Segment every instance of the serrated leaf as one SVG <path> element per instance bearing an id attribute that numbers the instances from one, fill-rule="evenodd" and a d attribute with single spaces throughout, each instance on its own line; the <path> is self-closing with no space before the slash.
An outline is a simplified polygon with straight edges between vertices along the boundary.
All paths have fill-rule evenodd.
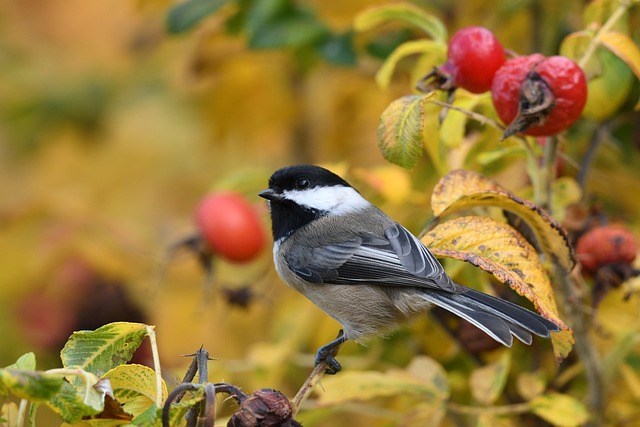
<path id="1" fill-rule="evenodd" d="M 74 332 L 69 339 L 61 352 L 63 367 L 80 367 L 88 372 L 99 373 L 104 373 L 129 361 L 147 334 L 147 325 L 138 323 L 116 322 L 102 326 L 94 331 L 84 331 Z"/>
<path id="2" fill-rule="evenodd" d="M 46 402 L 49 407 L 55 412 L 65 421 L 69 423 L 73 423 L 78 421 L 84 417 L 92 416 L 100 413 L 104 408 L 104 393 L 99 392 L 93 387 L 98 381 L 97 377 L 88 374 L 85 378 L 93 378 L 80 386 L 75 386 L 65 381 L 60 389 L 51 399 Z"/>
<path id="3" fill-rule="evenodd" d="M 399 2 L 400 3 L 389 4 L 381 6 L 373 7 L 362 12 L 355 17 L 354 28 L 358 31 L 366 31 L 390 21 L 398 20 L 415 26 L 421 29 L 433 39 L 440 43 L 445 44 L 448 36 L 446 28 L 440 19 L 428 13 L 419 7 L 409 3 Z"/>
<path id="4" fill-rule="evenodd" d="M 185 32 L 191 29 L 204 19 L 215 12 L 223 6 L 234 0 L 187 0 L 173 7 L 169 12 L 166 19 L 166 25 L 167 29 L 170 34 L 177 34 Z"/>
<path id="5" fill-rule="evenodd" d="M 388 56 L 376 74 L 375 80 L 379 87 L 384 90 L 388 88 L 393 74 L 399 61 L 410 55 L 429 53 L 433 52 L 437 52 L 442 54 L 446 53 L 446 46 L 432 40 L 427 40 L 423 39 L 419 40 L 409 41 L 401 44 Z"/>
<path id="6" fill-rule="evenodd" d="M 34 352 L 28 352 L 19 357 L 17 361 L 13 364 L 6 367 L 6 369 L 16 369 L 27 370 L 27 371 L 36 369 L 36 360 Z"/>
<path id="7" fill-rule="evenodd" d="M 410 95 L 397 99 L 390 104 L 381 115 L 378 127 L 378 145 L 385 159 L 407 169 L 414 167 L 422 153 L 422 134 L 424 117 L 423 112 L 424 101 L 427 96 L 417 95 Z"/>
<path id="8" fill-rule="evenodd" d="M 567 271 L 571 270 L 575 264 L 575 258 L 566 232 L 560 224 L 544 210 L 528 200 L 518 197 L 482 175 L 475 172 L 464 170 L 456 170 L 443 177 L 434 188 L 431 201 L 432 208 L 436 217 L 442 217 L 461 210 L 482 206 L 494 206 L 512 212 L 524 220 L 531 229 L 535 236 L 539 245 L 549 259 L 556 259 L 560 266 Z"/>
<path id="9" fill-rule="evenodd" d="M 156 374 L 154 370 L 144 365 L 132 364 L 118 366 L 105 374 L 104 377 L 110 379 L 115 398 L 123 405 L 125 411 L 136 417 L 148 410 L 148 408 L 155 405 L 156 397 Z M 163 380 L 162 385 L 162 400 L 165 400 L 168 393 L 166 386 Z"/>
<path id="10" fill-rule="evenodd" d="M 530 401 L 532 412 L 546 421 L 556 426 L 563 427 L 576 427 L 584 424 L 589 418 L 589 414 L 585 406 L 573 397 L 564 394 L 556 393 L 549 393 L 535 398 Z"/>
<path id="11" fill-rule="evenodd" d="M 485 405 L 489 405 L 495 402 L 501 394 L 506 384 L 510 368 L 511 356 L 511 352 L 507 351 L 503 351 L 502 355 L 496 362 L 485 365 L 472 371 L 469 380 L 471 392 L 475 400 Z"/>
<path id="12" fill-rule="evenodd" d="M 22 399 L 26 399 L 35 402 L 45 402 L 57 393 L 63 385 L 64 380 L 58 376 L 37 371 L 6 368 L 8 369 L 0 369 L 0 395 L 6 395 L 10 394 Z"/>
<path id="13" fill-rule="evenodd" d="M 440 224 L 423 236 L 422 240 L 436 256 L 442 256 L 461 260 L 472 264 L 491 274 L 499 281 L 508 285 L 519 294 L 529 299 L 543 316 L 553 321 L 566 330 L 570 329 L 559 319 L 557 307 L 549 278 L 534 249 L 523 236 L 510 226 L 496 221 L 490 218 L 472 216 L 456 218 Z"/>
<path id="14" fill-rule="evenodd" d="M 427 362 L 432 373 L 423 374 L 429 377 L 433 377 L 433 381 L 425 381 L 425 378 L 412 375 L 407 371 L 395 370 L 386 372 L 368 371 L 350 371 L 328 378 L 323 379 L 323 391 L 319 394 L 318 403 L 322 406 L 327 406 L 345 403 L 351 401 L 362 401 L 378 397 L 399 396 L 413 395 L 442 405 L 448 394 L 448 386 L 442 369 L 435 361 Z M 427 366 L 424 361 L 420 361 L 423 365 Z"/>

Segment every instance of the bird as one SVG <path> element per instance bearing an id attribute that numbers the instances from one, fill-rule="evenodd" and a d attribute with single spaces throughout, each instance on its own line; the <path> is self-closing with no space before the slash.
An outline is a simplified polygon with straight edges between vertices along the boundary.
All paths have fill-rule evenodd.
<path id="1" fill-rule="evenodd" d="M 510 347 L 514 337 L 526 344 L 532 343 L 532 334 L 546 338 L 561 328 L 557 324 L 519 305 L 454 282 L 447 274 L 441 264 L 418 238 L 366 199 L 344 179 L 327 169 L 311 164 L 284 166 L 269 177 L 268 188 L 257 194 L 268 201 L 274 243 L 273 252 L 275 268 L 279 276 L 288 286 L 301 293 L 343 327 L 337 338 L 317 350 L 315 365 L 326 362 L 326 373 L 335 374 L 343 368 L 334 355 L 340 345 L 349 339 L 359 343 L 371 337 L 386 335 L 418 315 L 427 312 L 434 304 L 466 320 L 503 345 Z"/>

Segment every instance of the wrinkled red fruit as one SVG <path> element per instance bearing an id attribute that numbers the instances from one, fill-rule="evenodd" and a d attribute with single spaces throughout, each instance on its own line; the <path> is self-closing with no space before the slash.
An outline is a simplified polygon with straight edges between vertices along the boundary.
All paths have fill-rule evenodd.
<path id="1" fill-rule="evenodd" d="M 576 255 L 586 273 L 593 275 L 603 266 L 611 264 L 624 264 L 629 265 L 635 260 L 637 252 L 637 246 L 635 238 L 627 229 L 619 225 L 608 225 L 595 227 L 580 237 L 576 246 Z"/>
<path id="2" fill-rule="evenodd" d="M 585 75 L 580 67 L 570 59 L 560 56 L 552 56 L 547 58 L 540 54 L 533 54 L 508 60 L 495 74 L 491 87 L 493 103 L 500 119 L 509 126 L 505 131 L 503 138 L 519 132 L 534 136 L 549 136 L 554 135 L 566 129 L 580 116 L 587 99 L 587 87 Z"/>
<path id="3" fill-rule="evenodd" d="M 265 244 L 265 233 L 257 213 L 244 197 L 238 194 L 229 192 L 209 194 L 202 199 L 196 209 L 196 221 L 201 237 L 209 248 L 216 254 L 233 262 L 244 262 L 252 259 L 259 255 Z"/>
<path id="4" fill-rule="evenodd" d="M 494 75 L 504 62 L 506 58 L 504 49 L 493 33 L 487 29 L 482 27 L 472 26 L 463 28 L 455 33 L 451 38 L 448 44 L 447 55 L 447 61 L 441 67 L 437 67 L 419 83 L 418 88 L 425 91 L 436 90 L 434 89 L 451 90 L 460 87 L 472 93 L 482 93 L 490 90 Z"/>

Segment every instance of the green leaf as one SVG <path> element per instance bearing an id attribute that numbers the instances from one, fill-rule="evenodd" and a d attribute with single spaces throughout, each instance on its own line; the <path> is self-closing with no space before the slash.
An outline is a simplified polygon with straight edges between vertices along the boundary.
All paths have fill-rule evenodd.
<path id="1" fill-rule="evenodd" d="M 31 370 L 31 371 L 36 369 L 36 363 L 35 354 L 32 352 L 28 352 L 18 358 L 18 360 L 13 364 L 6 367 L 6 369 L 14 369 Z"/>
<path id="2" fill-rule="evenodd" d="M 329 29 L 311 13 L 303 9 L 293 9 L 286 13 L 280 14 L 256 27 L 250 34 L 249 39 L 249 47 L 253 49 L 265 49 L 292 48 L 315 44 L 328 38 L 330 35 Z"/>
<path id="3" fill-rule="evenodd" d="M 446 28 L 440 19 L 428 13 L 422 9 L 410 3 L 405 3 L 402 2 L 373 7 L 362 12 L 355 17 L 354 28 L 358 31 L 366 31 L 378 26 L 389 21 L 398 20 L 415 26 L 422 30 L 434 40 L 444 45 L 448 36 Z"/>
<path id="4" fill-rule="evenodd" d="M 63 367 L 80 367 L 90 372 L 97 373 L 104 373 L 129 361 L 147 333 L 147 325 L 137 323 L 115 322 L 101 327 L 93 331 L 86 331 L 74 332 L 69 339 L 61 352 Z"/>
<path id="5" fill-rule="evenodd" d="M 410 95 L 397 99 L 390 104 L 381 115 L 378 127 L 378 145 L 385 159 L 393 163 L 408 169 L 414 167 L 422 153 L 422 147 L 423 143 L 422 136 L 424 117 L 423 111 L 424 101 L 429 95 Z"/>
<path id="6" fill-rule="evenodd" d="M 42 402 L 46 401 L 56 394 L 61 388 L 65 382 L 63 378 L 42 372 L 38 372 L 30 370 L 12 369 L 0 369 L 0 395 L 6 395 L 10 394 L 20 398 L 29 400 L 35 402 Z"/>
<path id="7" fill-rule="evenodd" d="M 577 427 L 587 422 L 589 418 L 589 414 L 585 406 L 573 397 L 564 394 L 556 393 L 551 393 L 536 397 L 530 401 L 532 412 L 546 421 L 556 426 L 563 427 Z"/>
<path id="8" fill-rule="evenodd" d="M 357 60 L 356 54 L 353 45 L 353 31 L 349 31 L 342 34 L 333 34 L 317 47 L 324 60 L 332 64 L 342 66 L 352 66 L 356 64 Z"/>
<path id="9" fill-rule="evenodd" d="M 486 405 L 494 403 L 500 396 L 505 387 L 510 368 L 511 356 L 511 352 L 507 351 L 503 351 L 501 357 L 495 362 L 486 365 L 476 369 L 472 372 L 469 380 L 471 392 L 475 400 Z"/>
<path id="10" fill-rule="evenodd" d="M 435 52 L 443 54 L 447 52 L 445 46 L 432 40 L 416 40 L 405 42 L 398 46 L 384 62 L 376 74 L 375 78 L 376 82 L 381 89 L 387 89 L 390 83 L 392 76 L 399 61 L 407 56 L 417 54 Z"/>
<path id="11" fill-rule="evenodd" d="M 170 34 L 177 34 L 185 32 L 191 29 L 204 19 L 215 12 L 223 6 L 234 0 L 187 0 L 178 4 L 171 9 L 167 15 L 166 24 L 167 29 Z"/>
<path id="12" fill-rule="evenodd" d="M 608 32 L 600 35 L 600 41 L 602 45 L 611 51 L 619 58 L 626 63 L 635 75 L 637 79 L 640 79 L 640 48 L 631 37 L 624 33 L 618 32 Z M 636 104 L 635 109 L 640 108 L 640 101 Z"/>

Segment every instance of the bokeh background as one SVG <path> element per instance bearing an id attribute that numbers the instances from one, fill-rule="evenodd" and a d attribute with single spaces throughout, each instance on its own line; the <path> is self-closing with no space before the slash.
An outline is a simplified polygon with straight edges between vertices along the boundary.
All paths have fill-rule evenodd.
<path id="1" fill-rule="evenodd" d="M 199 199 L 213 189 L 232 189 L 246 195 L 269 228 L 266 204 L 256 196 L 274 169 L 291 163 L 321 163 L 347 175 L 364 194 L 416 233 L 432 215 L 429 206 L 430 190 L 438 178 L 424 158 L 413 173 L 386 163 L 375 144 L 379 115 L 393 99 L 412 92 L 411 73 L 401 65 L 389 89 L 381 90 L 373 80 L 383 55 L 400 42 L 417 36 L 401 24 L 354 36 L 355 56 L 342 62 L 290 48 L 250 49 L 246 34 L 228 32 L 224 23 L 230 12 L 224 9 L 183 34 L 168 34 L 165 23 L 173 2 L 157 0 L 7 0 L 0 3 L 0 366 L 8 365 L 26 351 L 35 351 L 40 370 L 59 366 L 58 352 L 72 330 L 92 329 L 112 320 L 140 321 L 156 325 L 161 361 L 168 380 L 181 376 L 190 361 L 181 356 L 204 346 L 216 360 L 210 363 L 210 380 L 232 382 L 248 390 L 273 386 L 292 396 L 310 369 L 315 349 L 333 338 L 339 325 L 280 282 L 272 267 L 270 246 L 251 263 L 214 262 L 214 285 L 223 289 L 250 288 L 251 298 L 247 305 L 230 303 L 220 291 L 206 299 L 205 276 L 195 256 L 181 250 L 168 259 L 169 246 L 195 232 L 194 209 Z M 456 1 L 436 0 L 414 2 L 442 19 L 451 32 L 465 25 L 482 25 L 492 29 L 507 48 L 520 52 L 556 53 L 562 37 L 582 27 L 583 0 L 506 0 Z M 609 214 L 638 232 L 640 175 L 640 116 L 628 107 L 607 143 L 602 146 L 589 178 L 589 195 Z M 432 320 L 424 318 L 385 341 L 373 341 L 365 348 L 350 344 L 343 349 L 345 368 L 378 368 L 406 364 L 415 353 L 425 353 L 439 361 L 448 361 L 457 348 Z M 335 33 L 350 31 L 356 14 L 378 2 L 318 0 L 301 2 Z M 596 124 L 584 123 L 564 151 L 566 174 L 575 176 Z M 621 305 L 621 290 L 613 296 L 614 324 L 638 325 L 638 296 Z M 491 174 L 513 190 L 527 184 L 521 161 L 514 160 Z M 633 36 L 639 37 L 637 10 L 628 17 Z"/>

